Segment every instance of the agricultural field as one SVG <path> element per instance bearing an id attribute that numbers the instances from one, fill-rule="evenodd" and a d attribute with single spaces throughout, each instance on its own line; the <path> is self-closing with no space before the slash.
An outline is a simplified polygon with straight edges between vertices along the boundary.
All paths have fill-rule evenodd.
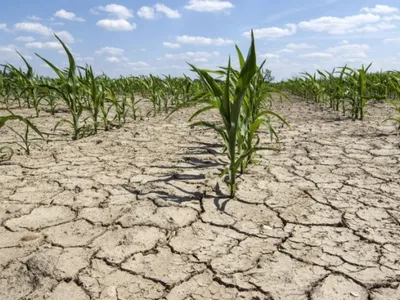
<path id="1" fill-rule="evenodd" d="M 82 300 L 155 299 L 178 300 L 193 299 L 312 300 L 335 299 L 379 300 L 400 299 L 400 71 L 370 72 L 370 66 L 339 67 L 330 72 L 303 73 L 289 80 L 272 83 L 266 61 L 257 61 L 256 40 L 252 31 L 248 53 L 236 48 L 237 67 L 229 60 L 226 66 L 210 70 L 190 65 L 194 77 L 146 76 L 108 77 L 105 73 L 97 76 L 90 65 L 79 65 L 68 47 L 59 36 L 54 36 L 68 58 L 68 66 L 62 70 L 43 56 L 37 55 L 54 73 L 54 77 L 40 76 L 20 53 L 24 68 L 5 63 L 0 78 L 0 299 L 67 299 Z"/>

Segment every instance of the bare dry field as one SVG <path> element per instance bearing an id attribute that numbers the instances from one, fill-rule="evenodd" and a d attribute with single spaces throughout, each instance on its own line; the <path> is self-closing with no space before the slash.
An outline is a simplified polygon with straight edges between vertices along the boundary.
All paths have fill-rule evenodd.
<path id="1" fill-rule="evenodd" d="M 146 299 L 191 300 L 195 299 L 342 300 L 400 300 L 400 137 L 390 133 L 396 128 L 390 123 L 380 123 L 393 112 L 384 103 L 368 107 L 370 114 L 364 122 L 352 121 L 324 108 L 302 101 L 276 103 L 275 109 L 287 119 L 293 128 L 279 128 L 283 149 L 279 152 L 264 152 L 240 179 L 236 199 L 225 198 L 226 186 L 217 179 L 225 162 L 216 134 L 201 128 L 190 129 L 187 120 L 194 109 L 181 110 L 170 118 L 156 117 L 128 124 L 121 128 L 76 141 L 70 141 L 68 136 L 52 136 L 49 143 L 40 142 L 41 149 L 33 148 L 31 156 L 15 154 L 11 161 L 0 164 L 0 300 L 33 299 L 113 300 Z M 57 121 L 55 117 L 44 114 L 33 122 L 48 133 Z M 6 129 L 1 131 L 0 146 L 15 139 L 13 133 Z M 20 114 L 29 114 L 27 110 L 15 111 Z"/>

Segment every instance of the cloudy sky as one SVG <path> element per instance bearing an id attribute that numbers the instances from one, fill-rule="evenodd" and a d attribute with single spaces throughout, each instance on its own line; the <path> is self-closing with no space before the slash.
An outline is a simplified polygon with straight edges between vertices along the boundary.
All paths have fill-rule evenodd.
<path id="1" fill-rule="evenodd" d="M 57 33 L 69 46 L 80 64 L 90 63 L 97 72 L 104 72 L 110 76 L 148 74 L 167 74 L 178 75 L 189 72 L 186 62 L 194 63 L 200 67 L 211 68 L 226 64 L 230 54 L 235 59 L 234 43 L 247 52 L 250 28 L 255 31 L 259 62 L 267 58 L 267 64 L 277 79 L 287 78 L 305 70 L 311 72 L 317 69 L 330 69 L 347 63 L 356 66 L 373 62 L 374 70 L 400 68 L 400 4 L 398 0 L 382 0 L 378 2 L 370 0 L 287 0 L 280 1 L 260 0 L 162 0 L 122 0 L 112 1 L 94 0 L 90 1 L 78 0 L 37 1 L 27 0 L 3 0 L 0 18 L 0 64 L 6 61 L 17 65 L 22 64 L 14 50 L 24 53 L 37 72 L 46 75 L 52 75 L 52 71 L 34 54 L 38 53 L 61 67 L 66 65 L 66 57 L 52 34 Z"/>

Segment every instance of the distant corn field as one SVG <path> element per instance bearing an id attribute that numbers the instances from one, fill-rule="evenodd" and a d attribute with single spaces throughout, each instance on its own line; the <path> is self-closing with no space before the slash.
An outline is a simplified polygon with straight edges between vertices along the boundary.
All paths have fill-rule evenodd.
<path id="1" fill-rule="evenodd" d="M 26 66 L 25 71 L 10 64 L 3 65 L 3 70 L 0 76 L 0 97 L 3 109 L 10 113 L 0 118 L 0 129 L 10 120 L 20 120 L 26 125 L 25 132 L 20 133 L 11 128 L 22 140 L 18 144 L 29 156 L 31 143 L 28 130 L 32 130 L 41 138 L 45 138 L 35 125 L 33 117 L 24 117 L 16 115 L 12 112 L 13 107 L 33 109 L 37 119 L 43 110 L 55 116 L 59 108 L 69 112 L 69 118 L 63 118 L 54 124 L 54 130 L 65 125 L 71 127 L 71 140 L 77 140 L 90 135 L 97 134 L 99 130 L 107 131 L 114 127 L 122 127 L 130 117 L 134 122 L 142 114 L 139 107 L 140 102 L 145 101 L 151 105 L 151 110 L 146 114 L 155 116 L 161 114 L 172 117 L 175 111 L 191 106 L 197 106 L 199 110 L 190 117 L 190 121 L 208 110 L 216 110 L 220 118 L 218 122 L 205 120 L 193 122 L 191 126 L 205 126 L 215 131 L 223 141 L 223 151 L 230 162 L 222 173 L 230 190 L 229 194 L 232 198 L 237 190 L 236 181 L 237 175 L 245 172 L 249 164 L 253 163 L 256 152 L 263 150 L 279 150 L 278 146 L 270 145 L 274 140 L 278 141 L 278 135 L 271 123 L 273 118 L 289 126 L 283 117 L 270 109 L 274 94 L 285 98 L 287 93 L 324 104 L 353 118 L 363 120 L 366 113 L 366 107 L 369 101 L 386 101 L 395 107 L 398 116 L 389 116 L 385 121 L 393 121 L 400 125 L 400 72 L 368 73 L 370 66 L 354 69 L 347 66 L 335 69 L 331 72 L 319 71 L 315 74 L 306 73 L 287 81 L 271 84 L 271 72 L 264 68 L 266 61 L 257 65 L 255 41 L 252 33 L 251 45 L 247 57 L 236 47 L 239 69 L 233 69 L 230 58 L 227 66 L 216 70 L 205 70 L 189 65 L 198 78 L 194 80 L 187 76 L 176 78 L 169 76 L 132 76 L 113 79 L 104 74 L 96 76 L 91 65 L 78 66 L 68 48 L 59 37 L 55 36 L 68 56 L 69 66 L 62 70 L 45 58 L 37 54 L 54 72 L 56 78 L 43 77 L 36 73 L 24 57 L 18 53 Z M 266 128 L 272 139 L 267 145 L 263 145 L 258 134 L 262 127 Z M 13 149 L 4 145 L 0 150 L 1 160 L 12 159 Z"/>

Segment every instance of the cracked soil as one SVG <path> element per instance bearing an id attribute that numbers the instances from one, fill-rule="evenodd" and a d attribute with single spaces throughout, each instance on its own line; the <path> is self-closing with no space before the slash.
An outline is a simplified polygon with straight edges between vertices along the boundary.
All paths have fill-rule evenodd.
<path id="1" fill-rule="evenodd" d="M 33 149 L 31 156 L 17 155 L 0 166 L 0 300 L 30 299 L 118 300 L 139 299 L 198 300 L 203 299 L 334 300 L 400 300 L 400 137 L 392 134 L 395 125 L 380 122 L 392 112 L 385 104 L 377 104 L 368 108 L 370 115 L 364 122 L 354 122 L 317 105 L 295 99 L 291 102 L 277 103 L 274 108 L 290 122 L 292 129 L 278 127 L 283 147 L 281 152 L 262 152 L 257 160 L 239 180 L 239 190 L 235 199 L 230 200 L 221 196 L 226 189 L 218 178 L 226 160 L 220 153 L 219 140 L 213 132 L 200 128 L 190 129 L 186 121 L 194 110 L 189 109 L 178 112 L 168 119 L 161 116 L 127 124 L 121 128 L 76 141 L 70 141 L 64 136 L 53 136 L 49 143 L 40 143 L 42 149 Z M 33 122 L 48 133 L 62 114 L 55 117 L 44 114 Z M 0 146 L 15 140 L 13 133 L 5 129 L 0 136 Z M 215 119 L 216 115 L 209 113 L 206 117 Z M 29 110 L 15 111 L 28 114 Z"/>

